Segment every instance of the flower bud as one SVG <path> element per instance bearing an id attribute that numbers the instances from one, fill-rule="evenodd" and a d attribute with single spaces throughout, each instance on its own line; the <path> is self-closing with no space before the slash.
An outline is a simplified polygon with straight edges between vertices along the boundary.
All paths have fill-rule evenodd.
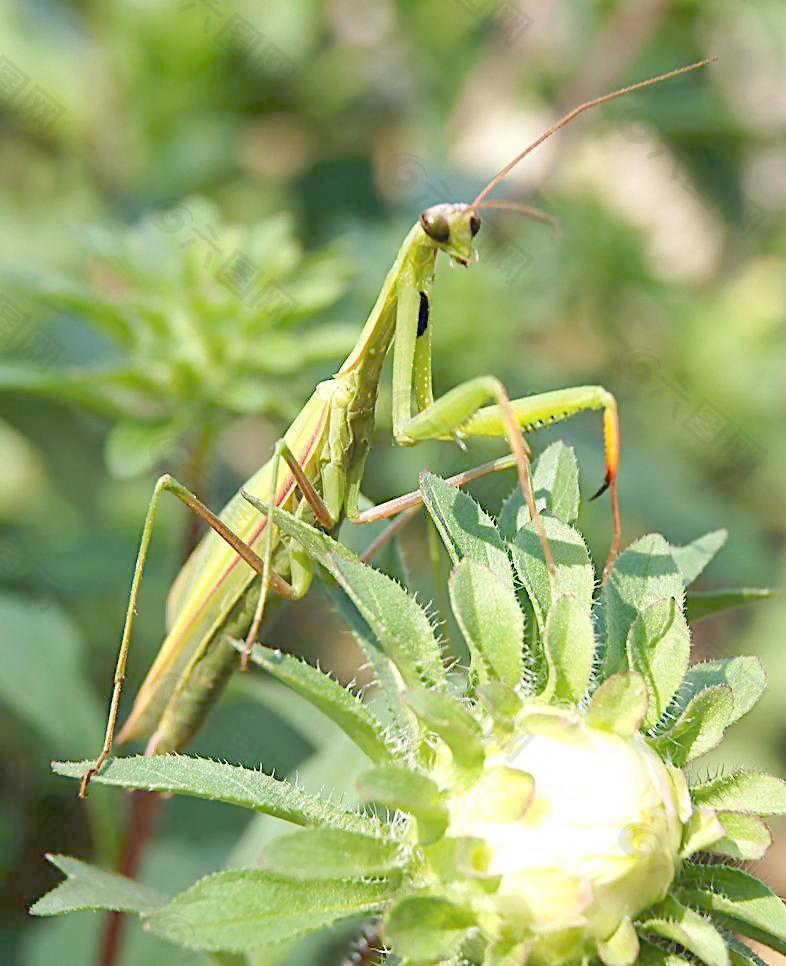
<path id="1" fill-rule="evenodd" d="M 677 871 L 684 826 L 692 812 L 683 774 L 661 760 L 640 735 L 625 737 L 590 725 L 582 714 L 540 705 L 523 718 L 523 728 L 492 758 L 476 784 L 451 800 L 449 836 L 471 836 L 485 841 L 489 856 L 488 874 L 501 877 L 498 890 L 487 899 L 501 920 L 501 932 L 529 939 L 531 964 L 562 964 L 597 955 L 598 946 L 614 935 L 620 926 L 666 895 Z"/>

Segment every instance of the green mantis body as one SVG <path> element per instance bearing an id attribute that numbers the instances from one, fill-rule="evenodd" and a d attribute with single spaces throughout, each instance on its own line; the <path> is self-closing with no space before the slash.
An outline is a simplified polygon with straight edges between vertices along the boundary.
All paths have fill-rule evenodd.
<path id="1" fill-rule="evenodd" d="M 439 252 L 466 266 L 471 262 L 480 221 L 478 208 L 499 206 L 482 200 L 507 172 L 536 145 L 587 107 L 700 65 L 692 65 L 579 106 L 504 168 L 472 204 L 441 204 L 425 210 L 406 237 L 354 348 L 334 377 L 319 384 L 266 463 L 225 506 L 218 518 L 172 477 L 162 476 L 156 485 L 143 530 L 118 660 L 105 740 L 101 755 L 83 779 L 81 794 L 111 752 L 141 576 L 161 495 L 171 491 L 212 527 L 177 576 L 167 603 L 167 635 L 118 739 L 127 740 L 149 736 L 148 752 L 159 753 L 180 749 L 193 736 L 237 663 L 237 653 L 226 639 L 245 635 L 249 649 L 256 638 L 269 599 L 298 599 L 308 591 L 315 565 L 303 548 L 277 532 L 258 507 L 274 505 L 333 532 L 344 519 L 361 524 L 390 517 L 415 504 L 416 497 L 401 498 L 360 513 L 360 491 L 373 428 L 379 382 L 386 354 L 393 347 L 393 436 L 397 443 L 409 446 L 428 439 L 454 440 L 474 436 L 506 437 L 513 456 L 455 479 L 456 485 L 504 465 L 516 465 L 524 495 L 540 530 L 547 562 L 552 560 L 532 494 L 528 452 L 521 433 L 589 409 L 603 409 L 606 446 L 606 484 L 611 488 L 614 514 L 613 558 L 619 539 L 616 481 L 619 450 L 616 402 L 602 386 L 584 386 L 510 400 L 502 384 L 492 376 L 480 376 L 459 385 L 435 401 L 432 390 L 430 309 L 433 284 Z"/>

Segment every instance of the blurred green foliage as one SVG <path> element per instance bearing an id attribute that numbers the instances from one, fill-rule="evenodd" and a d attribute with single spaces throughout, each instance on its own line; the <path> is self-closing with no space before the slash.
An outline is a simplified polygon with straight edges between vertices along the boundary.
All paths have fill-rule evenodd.
<path id="1" fill-rule="evenodd" d="M 678 544 L 721 525 L 730 529 L 728 548 L 702 579 L 703 586 L 780 584 L 786 569 L 783 481 L 786 476 L 786 275 L 785 10 L 780 0 L 577 2 L 446 0 L 125 0 L 1 0 L 0 5 L 0 243 L 4 252 L 0 293 L 0 421 L 0 579 L 3 583 L 2 648 L 16 650 L 13 687 L 38 701 L 3 700 L 0 861 L 6 882 L 0 936 L 4 962 L 87 962 L 101 923 L 83 916 L 64 923 L 29 923 L 24 907 L 55 880 L 40 858 L 46 848 L 110 863 L 124 824 L 97 789 L 87 811 L 47 766 L 54 754 L 80 755 L 86 721 L 102 717 L 141 519 L 156 472 L 163 467 L 186 474 L 215 506 L 269 455 L 271 442 L 316 381 L 335 370 L 350 330 L 359 330 L 407 228 L 427 203 L 471 199 L 496 170 L 565 108 L 607 89 L 706 56 L 720 56 L 710 69 L 605 107 L 545 144 L 498 193 L 545 207 L 563 220 L 564 238 L 557 245 L 542 225 L 488 211 L 479 240 L 480 264 L 465 272 L 440 266 L 432 304 L 437 390 L 484 371 L 500 376 L 514 395 L 572 384 L 603 383 L 620 398 L 623 437 L 621 495 L 625 539 L 656 529 Z M 777 769 L 784 754 L 784 599 L 698 626 L 700 655 L 761 654 L 770 671 L 770 692 L 734 735 L 732 761 Z M 197 745 L 199 751 L 287 772 L 301 767 L 318 746 L 266 693 L 244 680 L 233 688 Z M 173 890 L 224 861 L 239 831 L 232 813 L 205 829 L 198 802 L 169 807 L 142 874 Z M 387 392 L 382 393 L 377 444 L 369 460 L 366 490 L 377 501 L 414 487 L 422 467 L 448 474 L 500 450 L 480 444 L 468 455 L 439 443 L 403 451 L 390 445 Z M 175 507 L 162 518 L 143 596 L 127 691 L 136 687 L 161 638 L 164 596 L 182 553 L 188 521 Z M 340 674 L 356 660 L 318 588 L 277 625 L 275 645 L 314 653 Z M 301 298 L 260 314 L 220 282 L 216 274 L 236 250 Z M 590 486 L 603 475 L 598 420 L 590 414 L 531 438 L 535 448 L 564 435 L 576 446 Z M 134 374 L 103 397 L 84 377 L 66 393 L 61 373 L 87 368 Z M 423 526 L 416 523 L 403 542 L 424 594 L 432 594 Z M 610 536 L 604 500 L 582 509 L 581 525 L 601 559 Z M 165 949 L 134 933 L 123 964 L 171 962 Z M 783 893 L 784 865 L 775 851 L 760 874 Z M 512 485 L 501 478 L 478 486 L 492 507 Z M 179 212 L 184 232 L 162 230 Z"/>

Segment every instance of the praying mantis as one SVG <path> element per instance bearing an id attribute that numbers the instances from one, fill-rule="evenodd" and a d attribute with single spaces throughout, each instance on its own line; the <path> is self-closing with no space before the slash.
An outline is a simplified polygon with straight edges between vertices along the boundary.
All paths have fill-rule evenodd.
<path id="1" fill-rule="evenodd" d="M 245 637 L 246 650 L 241 663 L 244 668 L 270 603 L 302 598 L 308 590 L 316 567 L 306 551 L 270 523 L 273 508 L 281 508 L 331 533 L 345 520 L 359 525 L 411 513 L 420 501 L 416 492 L 360 512 L 361 486 L 375 420 L 375 404 L 385 356 L 393 348 L 392 436 L 397 444 L 413 445 L 425 440 L 461 441 L 474 436 L 505 437 L 511 455 L 451 478 L 457 487 L 487 473 L 515 465 L 523 494 L 539 533 L 548 568 L 554 573 L 553 558 L 535 502 L 525 432 L 587 410 L 603 410 L 606 474 L 598 494 L 611 490 L 613 534 L 606 575 L 620 545 L 620 517 L 617 490 L 619 428 L 616 398 L 601 385 L 587 385 L 513 399 L 494 376 L 479 376 L 462 383 L 435 400 L 432 387 L 431 295 L 439 252 L 465 267 L 472 261 L 482 208 L 504 208 L 549 220 L 544 213 L 517 203 L 487 200 L 490 193 L 536 147 L 584 111 L 624 95 L 707 65 L 704 60 L 648 79 L 582 103 L 554 124 L 500 170 L 471 203 L 437 204 L 423 211 L 403 242 L 353 350 L 333 378 L 320 383 L 264 464 L 216 515 L 175 478 L 165 474 L 156 482 L 143 527 L 117 661 L 104 741 L 99 757 L 81 779 L 81 797 L 112 751 L 141 580 L 162 495 L 170 492 L 211 527 L 176 577 L 167 602 L 167 635 L 117 739 L 123 741 L 149 736 L 148 754 L 180 750 L 198 729 L 239 661 L 228 637 Z"/>

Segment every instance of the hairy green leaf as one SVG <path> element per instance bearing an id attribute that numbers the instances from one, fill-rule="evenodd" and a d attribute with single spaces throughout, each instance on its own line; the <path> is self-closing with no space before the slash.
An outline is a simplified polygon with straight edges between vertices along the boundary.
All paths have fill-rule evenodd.
<path id="1" fill-rule="evenodd" d="M 735 658 L 714 660 L 691 666 L 678 692 L 674 707 L 670 709 L 670 714 L 679 714 L 697 694 L 707 687 L 723 685 L 731 689 L 733 700 L 733 709 L 729 724 L 735 722 L 750 710 L 756 703 L 766 687 L 766 675 L 760 660 L 756 657 L 740 656 Z"/>
<path id="2" fill-rule="evenodd" d="M 523 654 L 524 619 L 514 589 L 491 570 L 467 556 L 456 568 L 451 576 L 449 586 L 452 609 L 469 649 L 473 668 L 479 681 L 497 680 L 515 688 L 521 681 L 524 669 Z"/>
<path id="3" fill-rule="evenodd" d="M 546 563 L 536 524 L 532 521 L 520 530 L 510 546 L 516 570 L 525 587 L 533 606 L 539 626 L 544 633 L 549 611 L 555 600 L 562 596 L 572 596 L 583 606 L 590 607 L 594 588 L 594 573 L 587 548 L 581 535 L 573 527 L 554 517 L 544 515 L 541 519 L 550 545 L 556 569 L 556 576 L 552 580 Z"/>
<path id="4" fill-rule="evenodd" d="M 593 727 L 611 731 L 623 737 L 631 737 L 639 730 L 645 717 L 647 709 L 647 687 L 641 675 L 635 672 L 625 672 L 616 674 L 605 680 L 594 693 L 587 714 L 587 723 Z"/>
<path id="5" fill-rule="evenodd" d="M 396 902 L 386 917 L 383 928 L 385 938 L 394 945 L 397 955 L 418 963 L 441 961 L 456 955 L 470 928 L 476 924 L 476 918 L 472 910 L 439 896 L 412 896 Z"/>
<path id="6" fill-rule="evenodd" d="M 394 810 L 398 809 L 414 816 L 418 822 L 419 839 L 423 845 L 440 839 L 448 825 L 449 817 L 443 794 L 435 783 L 425 775 L 396 766 L 380 766 L 362 774 L 357 782 L 362 796 Z"/>
<path id="7" fill-rule="evenodd" d="M 721 865 L 700 865 L 686 864 L 674 888 L 685 902 L 712 913 L 713 917 L 729 923 L 734 931 L 760 941 L 781 952 L 786 952 L 786 908 L 781 900 L 761 881 L 740 869 Z"/>
<path id="8" fill-rule="evenodd" d="M 691 644 L 688 625 L 675 599 L 667 599 L 655 603 L 637 615 L 629 631 L 626 646 L 627 655 L 630 668 L 641 673 L 647 685 L 648 695 L 648 709 L 645 721 L 646 727 L 652 727 L 660 720 L 677 691 L 688 668 Z"/>
<path id="9" fill-rule="evenodd" d="M 691 795 L 694 803 L 717 809 L 728 810 L 756 815 L 776 815 L 786 813 L 786 782 L 767 773 L 745 770 L 740 770 L 730 774 L 717 777 L 691 787 Z"/>
<path id="10" fill-rule="evenodd" d="M 533 488 L 538 511 L 546 511 L 566 523 L 573 523 L 577 517 L 579 504 L 578 467 L 574 451 L 559 440 L 546 448 L 536 461 L 533 468 Z M 530 519 L 529 508 L 518 485 L 503 504 L 499 519 L 499 527 L 506 539 L 513 540 L 518 532 Z"/>
<path id="11" fill-rule="evenodd" d="M 682 577 L 669 545 L 660 534 L 651 534 L 641 538 L 625 550 L 614 563 L 608 584 L 605 589 L 607 639 L 604 660 L 604 675 L 609 675 L 623 669 L 625 662 L 625 649 L 628 635 L 636 617 L 658 601 L 673 598 L 682 603 L 684 593 Z"/>
<path id="12" fill-rule="evenodd" d="M 394 662 L 407 686 L 445 686 L 446 678 L 440 648 L 427 614 L 414 599 L 395 581 L 386 575 L 342 554 L 330 554 L 329 568 L 373 632 L 383 650 Z"/>
<path id="13" fill-rule="evenodd" d="M 426 506 L 455 566 L 466 557 L 488 567 L 508 588 L 513 589 L 513 571 L 501 537 L 493 520 L 472 497 L 431 473 L 425 472 L 420 475 L 420 489 Z"/>
<path id="14" fill-rule="evenodd" d="M 606 941 L 597 941 L 597 950 L 602 963 L 606 966 L 631 966 L 638 961 L 639 943 L 637 932 L 630 918 L 625 917 L 614 932 Z"/>
<path id="15" fill-rule="evenodd" d="M 762 858 L 772 843 L 772 838 L 768 828 L 762 820 L 754 816 L 731 812 L 719 811 L 718 816 L 725 833 L 724 837 L 713 844 L 708 850 L 712 852 L 738 859 L 749 860 L 757 860 Z"/>
<path id="16" fill-rule="evenodd" d="M 648 912 L 646 918 L 638 925 L 642 932 L 656 935 L 675 942 L 691 952 L 704 962 L 719 966 L 728 966 L 730 960 L 724 937 L 718 931 L 707 919 L 683 905 L 672 897 L 668 897 Z"/>
<path id="17" fill-rule="evenodd" d="M 373 833 L 379 826 L 371 817 L 354 813 L 318 797 L 307 794 L 286 781 L 275 779 L 261 772 L 211 760 L 182 755 L 155 755 L 109 759 L 100 773 L 94 777 L 93 782 L 127 788 L 137 788 L 151 791 L 170 792 L 237 805 L 268 814 L 299 825 L 314 826 L 330 825 L 351 830 Z M 53 762 L 53 769 L 57 774 L 80 779 L 92 761 L 76 762 Z"/>
<path id="18" fill-rule="evenodd" d="M 61 855 L 47 855 L 48 860 L 68 877 L 35 903 L 30 910 L 33 915 L 49 916 L 84 910 L 110 910 L 136 913 L 140 915 L 148 915 L 166 904 L 170 900 L 166 894 L 121 875 L 100 869 L 77 859 Z"/>
<path id="19" fill-rule="evenodd" d="M 690 624 L 716 614 L 745 605 L 767 600 L 774 596 L 778 591 L 764 588 L 739 588 L 738 589 L 707 591 L 690 591 L 686 597 L 686 616 Z"/>
<path id="20" fill-rule="evenodd" d="M 703 851 L 725 836 L 724 830 L 714 810 L 706 808 L 695 808 L 683 830 L 683 839 L 680 854 L 682 858 L 688 857 L 699 851 Z"/>
<path id="21" fill-rule="evenodd" d="M 390 760 L 393 754 L 386 742 L 383 724 L 359 697 L 321 671 L 302 660 L 277 650 L 255 644 L 252 650 L 251 659 L 277 679 L 302 696 L 332 720 L 375 762 Z M 233 645 L 241 652 L 245 649 L 245 642 L 233 641 Z"/>
<path id="22" fill-rule="evenodd" d="M 573 597 L 563 596 L 555 601 L 548 616 L 544 641 L 544 647 L 548 669 L 548 676 L 544 698 L 576 704 L 582 699 L 589 685 L 595 652 L 595 641 L 590 609 Z"/>
<path id="23" fill-rule="evenodd" d="M 732 966 L 767 966 L 766 962 L 745 944 L 735 937 L 727 935 L 727 943 L 729 950 Z"/>
<path id="24" fill-rule="evenodd" d="M 405 686 L 399 671 L 391 660 L 378 645 L 370 628 L 349 597 L 341 587 L 334 584 L 327 588 L 329 595 L 342 617 L 349 627 L 372 672 L 374 681 L 384 704 L 391 727 L 392 740 L 402 742 L 407 748 L 414 749 L 419 739 L 419 732 L 416 718 L 402 700 L 402 696 Z"/>
<path id="25" fill-rule="evenodd" d="M 689 703 L 678 719 L 670 728 L 651 740 L 653 745 L 660 754 L 667 756 L 676 766 L 681 767 L 716 747 L 722 739 L 725 730 L 733 720 L 734 704 L 731 689 L 727 686 L 713 686 L 700 691 Z"/>
<path id="26" fill-rule="evenodd" d="M 275 838 L 263 849 L 261 866 L 277 874 L 309 878 L 349 878 L 390 873 L 398 870 L 407 856 L 402 843 L 392 840 L 339 829 L 325 828 L 308 828 Z"/>
<path id="27" fill-rule="evenodd" d="M 421 689 L 410 689 L 406 694 L 407 703 L 426 726 L 444 740 L 450 749 L 455 762 L 462 767 L 473 769 L 482 766 L 485 754 L 481 727 L 469 711 L 455 699 L 447 694 Z"/>
<path id="28" fill-rule="evenodd" d="M 696 580 L 726 542 L 728 535 L 728 530 L 720 529 L 707 533 L 688 544 L 683 546 L 671 546 L 671 551 L 682 575 L 683 580 L 686 587 Z"/>
<path id="29" fill-rule="evenodd" d="M 194 950 L 240 952 L 306 935 L 341 920 L 381 908 L 390 896 L 393 887 L 386 881 L 310 880 L 285 878 L 262 870 L 229 870 L 205 877 L 157 912 L 148 921 L 153 933 L 178 945 Z"/>

